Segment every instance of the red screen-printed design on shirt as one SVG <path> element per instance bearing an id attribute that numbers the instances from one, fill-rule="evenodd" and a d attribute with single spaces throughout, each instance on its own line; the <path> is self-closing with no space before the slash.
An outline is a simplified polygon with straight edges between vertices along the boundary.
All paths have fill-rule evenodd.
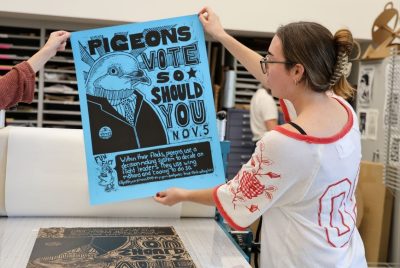
<path id="1" fill-rule="evenodd" d="M 351 181 L 347 178 L 345 178 L 331 185 L 330 184 L 319 199 L 318 224 L 324 228 L 327 242 L 333 247 L 344 247 L 351 239 L 355 226 L 356 210 L 354 209 L 355 205 L 353 198 L 354 194 L 354 188 Z M 352 209 L 351 206 L 354 206 Z"/>
<path id="2" fill-rule="evenodd" d="M 261 195 L 264 194 L 267 199 L 272 200 L 273 198 L 273 194 L 277 189 L 277 187 L 273 185 L 269 185 L 267 186 L 261 183 L 261 178 L 266 176 L 270 179 L 278 179 L 282 176 L 279 174 L 269 171 L 268 172 L 263 169 L 266 166 L 271 166 L 273 163 L 273 161 L 269 159 L 263 157 L 263 153 L 265 146 L 263 142 L 260 142 L 258 146 L 259 146 L 260 150 L 260 154 L 254 154 L 251 159 L 250 163 L 252 168 L 238 173 L 233 180 L 235 183 L 228 182 L 229 190 L 232 192 L 233 196 L 232 202 L 235 208 L 238 203 L 245 202 Z M 257 204 L 252 204 L 245 207 L 252 213 L 260 209 Z M 233 185 L 237 185 L 239 186 L 235 189 Z"/>

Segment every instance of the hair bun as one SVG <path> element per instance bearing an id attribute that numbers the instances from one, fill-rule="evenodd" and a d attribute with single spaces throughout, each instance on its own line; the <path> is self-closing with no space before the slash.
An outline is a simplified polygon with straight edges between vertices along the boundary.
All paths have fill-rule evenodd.
<path id="1" fill-rule="evenodd" d="M 340 79 L 342 77 L 348 77 L 351 70 L 351 63 L 349 63 L 349 56 L 353 48 L 354 43 L 353 38 L 351 32 L 345 29 L 341 29 L 335 33 L 334 37 L 334 41 L 336 45 L 336 50 L 337 58 L 333 73 L 331 77 L 329 82 L 330 86 L 334 86 Z"/>

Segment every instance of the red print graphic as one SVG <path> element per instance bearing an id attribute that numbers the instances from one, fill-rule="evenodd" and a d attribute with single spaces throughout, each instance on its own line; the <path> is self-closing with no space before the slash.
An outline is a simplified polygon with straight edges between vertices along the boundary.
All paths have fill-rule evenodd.
<path id="1" fill-rule="evenodd" d="M 238 186 L 238 191 L 243 193 L 243 194 L 247 199 L 251 199 L 254 197 L 256 197 L 264 192 L 265 186 L 261 184 L 254 174 L 246 171 L 244 171 L 241 178 L 239 188 Z"/>
<path id="2" fill-rule="evenodd" d="M 233 198 L 232 203 L 236 206 L 237 202 L 244 202 L 264 194 L 267 199 L 272 200 L 273 198 L 273 194 L 277 189 L 277 187 L 273 185 L 269 185 L 267 186 L 261 183 L 262 179 L 265 181 L 267 176 L 271 179 L 279 179 L 281 175 L 270 171 L 263 174 L 262 166 L 270 166 L 273 162 L 268 159 L 263 159 L 263 151 L 265 147 L 261 141 L 260 144 L 260 153 L 253 156 L 250 162 L 253 169 L 250 171 L 243 171 L 238 173 L 232 181 L 234 181 L 237 183 L 228 183 L 229 189 L 233 194 Z M 245 207 L 252 213 L 259 210 L 258 205 L 253 204 L 249 207 Z M 235 189 L 235 185 L 239 186 Z"/>
<path id="3" fill-rule="evenodd" d="M 277 189 L 277 187 L 272 185 L 269 185 L 269 186 L 265 188 L 265 193 L 267 198 L 271 200 L 272 200 L 273 197 L 272 193 L 276 191 Z"/>
<path id="4" fill-rule="evenodd" d="M 245 207 L 248 208 L 249 211 L 253 213 L 254 212 L 257 210 L 259 210 L 258 205 L 253 204 L 249 207 Z"/>
<path id="5" fill-rule="evenodd" d="M 352 183 L 347 177 L 335 183 L 330 185 L 329 185 L 319 200 L 318 222 L 320 226 L 324 228 L 327 242 L 333 247 L 344 247 L 349 242 L 352 237 L 353 232 L 355 228 L 355 224 L 356 214 L 354 209 L 355 205 L 354 194 L 354 188 Z M 354 206 L 352 210 L 352 206 Z"/>
<path id="6" fill-rule="evenodd" d="M 271 179 L 280 178 L 280 175 L 272 172 L 269 172 L 265 174 L 271 178 Z"/>

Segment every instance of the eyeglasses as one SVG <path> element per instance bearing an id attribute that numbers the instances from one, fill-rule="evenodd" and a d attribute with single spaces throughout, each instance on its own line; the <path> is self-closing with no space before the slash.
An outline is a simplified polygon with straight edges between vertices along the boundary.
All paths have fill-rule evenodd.
<path id="1" fill-rule="evenodd" d="M 260 60 L 260 63 L 262 71 L 265 75 L 267 72 L 269 62 L 270 63 L 275 63 L 291 65 L 295 64 L 294 62 L 288 61 L 273 61 L 269 59 L 269 55 L 266 55 L 265 57 Z"/>

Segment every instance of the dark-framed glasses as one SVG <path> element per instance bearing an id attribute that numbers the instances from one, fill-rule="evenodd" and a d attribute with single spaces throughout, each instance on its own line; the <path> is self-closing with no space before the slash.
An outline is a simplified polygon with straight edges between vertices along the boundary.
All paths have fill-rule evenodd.
<path id="1" fill-rule="evenodd" d="M 274 61 L 269 59 L 269 55 L 264 56 L 266 57 L 261 58 L 260 63 L 262 71 L 265 75 L 267 73 L 268 65 L 268 64 L 272 63 L 276 63 L 283 64 L 292 65 L 296 63 L 289 61 Z"/>

